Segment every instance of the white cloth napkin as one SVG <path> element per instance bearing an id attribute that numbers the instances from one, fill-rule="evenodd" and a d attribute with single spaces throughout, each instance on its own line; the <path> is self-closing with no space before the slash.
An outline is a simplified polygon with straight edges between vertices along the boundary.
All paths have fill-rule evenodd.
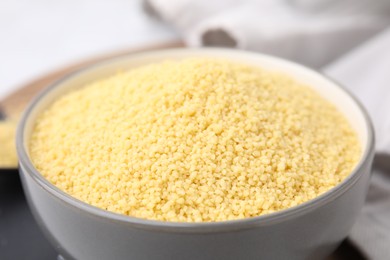
<path id="1" fill-rule="evenodd" d="M 227 46 L 264 52 L 290 59 L 318 68 L 328 63 L 361 42 L 382 30 L 389 24 L 390 16 L 390 1 L 384 0 L 250 0 L 243 1 L 237 0 L 193 0 L 145 0 L 146 5 L 163 20 L 169 23 L 179 31 L 189 46 Z"/>
<path id="2" fill-rule="evenodd" d="M 361 100 L 368 111 L 373 121 L 375 127 L 376 141 L 376 149 L 377 153 L 390 155 L 390 28 L 357 48 L 353 51 L 341 57 L 336 61 L 323 68 L 324 72 L 344 85 Z"/>
<path id="3" fill-rule="evenodd" d="M 290 59 L 320 69 L 343 84 L 363 102 L 373 120 L 376 137 L 376 156 L 374 166 L 374 172 L 366 204 L 350 235 L 351 241 L 370 259 L 379 260 L 390 259 L 390 1 L 386 0 L 254 0 L 250 1 L 228 0 L 216 0 L 212 1 L 202 0 L 193 1 L 189 0 L 144 0 L 147 7 L 161 19 L 176 28 L 189 46 L 198 46 L 207 45 L 235 47 L 268 53 Z"/>

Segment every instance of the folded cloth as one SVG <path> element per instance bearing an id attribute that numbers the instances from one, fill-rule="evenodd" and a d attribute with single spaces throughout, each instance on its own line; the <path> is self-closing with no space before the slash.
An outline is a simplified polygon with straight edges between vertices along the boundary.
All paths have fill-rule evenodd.
<path id="1" fill-rule="evenodd" d="M 207 1 L 203 0 L 194 1 L 188 0 L 177 1 L 171 0 L 144 0 L 147 6 L 163 20 L 173 25 L 183 36 L 189 46 L 211 45 L 235 47 L 268 53 L 297 61 L 313 67 L 319 68 L 346 87 L 361 100 L 373 119 L 376 137 L 376 154 L 372 179 L 367 200 L 360 216 L 350 235 L 350 240 L 370 259 L 379 260 L 390 259 L 390 85 L 390 54 L 388 50 L 390 45 L 390 0 L 254 0 L 250 1 L 228 0 Z"/>
<path id="2" fill-rule="evenodd" d="M 349 53 L 341 57 L 336 61 L 323 69 L 324 72 L 340 82 L 360 99 L 368 111 L 373 121 L 375 127 L 376 141 L 376 152 L 379 154 L 390 154 L 390 54 L 389 50 L 390 44 L 390 28 L 378 36 L 367 42 L 360 47 Z"/>
<path id="3" fill-rule="evenodd" d="M 385 28 L 390 22 L 390 1 L 384 0 L 327 0 L 253 0 L 249 1 L 229 0 L 218 0 L 214 1 L 202 0 L 193 1 L 189 0 L 178 1 L 170 0 L 144 0 L 146 5 L 163 20 L 169 23 L 179 31 L 189 46 L 226 46 L 263 52 L 294 60 L 307 65 L 318 68 L 326 64 L 357 45 Z"/>
<path id="4" fill-rule="evenodd" d="M 354 51 L 340 58 L 340 59 L 324 69 L 324 72 L 339 81 L 358 97 L 363 103 L 367 109 L 373 120 L 376 136 L 376 156 L 374 166 L 374 170 L 366 203 L 350 235 L 352 242 L 370 259 L 376 259 L 381 260 L 390 258 L 390 84 L 390 52 L 388 51 L 390 44 L 390 28 L 383 33 Z"/>
<path id="5" fill-rule="evenodd" d="M 382 260 L 389 259 L 390 255 L 390 193 L 390 172 L 389 168 L 383 168 L 375 166 L 368 194 L 367 201 L 361 213 L 350 234 L 349 238 L 352 242 L 368 259 L 377 260 Z"/>

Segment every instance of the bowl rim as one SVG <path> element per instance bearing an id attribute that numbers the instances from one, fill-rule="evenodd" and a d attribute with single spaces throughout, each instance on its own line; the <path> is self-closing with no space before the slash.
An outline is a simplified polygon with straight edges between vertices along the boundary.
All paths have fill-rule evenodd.
<path id="1" fill-rule="evenodd" d="M 297 217 L 329 203 L 347 191 L 366 172 L 361 169 L 371 162 L 374 152 L 374 134 L 372 122 L 366 110 L 358 99 L 345 88 L 335 81 L 327 76 L 315 70 L 294 62 L 284 59 L 261 53 L 239 50 L 223 48 L 199 48 L 195 49 L 181 48 L 163 49 L 161 50 L 140 52 L 107 59 L 78 69 L 50 84 L 33 99 L 24 112 L 17 128 L 16 141 L 16 145 L 19 162 L 19 169 L 21 177 L 26 173 L 42 188 L 55 198 L 66 203 L 66 205 L 109 221 L 113 221 L 132 226 L 132 227 L 151 230 L 157 230 L 167 232 L 188 232 L 192 233 L 219 232 L 246 229 L 256 226 L 264 226 L 269 225 Z M 144 219 L 112 212 L 99 208 L 77 199 L 56 187 L 40 174 L 29 158 L 25 145 L 24 134 L 27 121 L 31 113 L 39 102 L 51 91 L 63 83 L 71 79 L 100 66 L 121 60 L 138 58 L 144 55 L 169 54 L 174 54 L 178 52 L 192 52 L 192 54 L 233 53 L 241 55 L 253 55 L 277 62 L 287 63 L 288 65 L 295 66 L 314 74 L 330 82 L 337 87 L 354 102 L 363 118 L 367 132 L 367 145 L 364 150 L 358 163 L 350 174 L 340 183 L 334 187 L 320 195 L 310 200 L 290 208 L 259 216 L 234 220 L 219 221 L 213 222 L 175 222 Z M 370 174 L 369 170 L 366 174 Z"/>

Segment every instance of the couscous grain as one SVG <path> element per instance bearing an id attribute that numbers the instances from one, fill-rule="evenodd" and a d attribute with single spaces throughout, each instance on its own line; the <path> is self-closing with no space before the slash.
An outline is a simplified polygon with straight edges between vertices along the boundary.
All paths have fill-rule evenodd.
<path id="1" fill-rule="evenodd" d="M 287 75 L 224 60 L 193 58 L 180 61 L 168 61 L 121 72 L 111 77 L 94 82 L 61 97 L 39 116 L 32 135 L 30 146 L 30 155 L 37 169 L 54 185 L 78 199 L 103 209 L 136 217 L 166 221 L 193 222 L 230 220 L 257 216 L 288 208 L 312 199 L 340 183 L 352 170 L 359 159 L 361 151 L 357 136 L 345 118 L 336 108 L 310 88 L 299 83 Z"/>
<path id="2" fill-rule="evenodd" d="M 16 153 L 15 141 L 15 137 L 16 127 L 17 124 L 15 120 L 6 120 L 4 121 L 0 121 L 0 168 L 17 168 L 18 161 Z"/>

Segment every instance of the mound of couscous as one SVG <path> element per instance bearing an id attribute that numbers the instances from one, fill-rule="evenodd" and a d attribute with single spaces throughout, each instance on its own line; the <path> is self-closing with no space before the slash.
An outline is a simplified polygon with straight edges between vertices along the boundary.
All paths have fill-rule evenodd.
<path id="1" fill-rule="evenodd" d="M 59 188 L 82 201 L 106 210 L 136 217 L 166 221 L 193 222 L 230 220 L 257 216 L 288 208 L 312 199 L 338 184 L 352 171 L 360 157 L 361 150 L 356 134 L 342 114 L 336 108 L 310 88 L 303 85 L 286 75 L 224 60 L 193 58 L 180 61 L 168 61 L 118 73 L 114 76 L 91 83 L 61 97 L 38 117 L 32 136 L 30 146 L 31 158 L 36 167 L 48 180 Z"/>
<path id="2" fill-rule="evenodd" d="M 16 121 L 12 120 L 9 120 L 5 121 L 0 121 L 0 168 L 16 168 L 17 166 L 18 161 L 16 153 L 15 143 Z"/>

